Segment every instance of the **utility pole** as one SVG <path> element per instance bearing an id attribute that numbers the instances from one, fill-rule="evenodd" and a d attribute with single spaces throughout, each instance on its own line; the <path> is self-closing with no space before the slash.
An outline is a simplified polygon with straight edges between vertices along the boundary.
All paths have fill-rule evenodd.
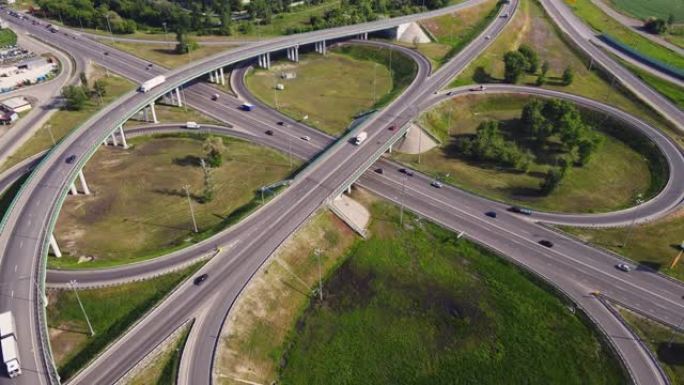
<path id="1" fill-rule="evenodd" d="M 162 22 L 162 23 L 164 30 L 164 35 L 165 35 L 164 39 L 167 44 L 169 43 L 168 38 L 167 28 L 167 24 L 166 22 Z"/>
<path id="2" fill-rule="evenodd" d="M 190 211 L 192 219 L 194 231 L 196 233 L 198 233 L 198 229 L 197 226 L 194 212 L 190 197 L 189 190 L 190 186 L 186 184 L 186 185 L 182 186 L 185 191 Z"/>
<path id="3" fill-rule="evenodd" d="M 623 248 L 625 248 L 629 239 L 631 236 L 636 223 L 636 220 L 638 215 L 636 212 L 635 215 L 630 226 L 628 230 L 621 246 Z M 636 199 L 635 202 L 637 206 L 643 203 L 642 196 L 642 194 L 638 194 Z"/>
<path id="4" fill-rule="evenodd" d="M 264 189 L 263 185 L 260 189 L 261 197 L 261 204 L 264 205 Z"/>
<path id="5" fill-rule="evenodd" d="M 319 298 L 322 303 L 323 300 L 322 277 L 322 271 L 320 253 L 321 255 L 321 250 L 317 248 L 314 252 L 318 259 L 319 280 Z"/>
<path id="6" fill-rule="evenodd" d="M 400 227 L 404 228 L 403 227 L 403 219 L 404 209 L 405 189 L 405 184 L 407 176 L 404 173 L 402 180 L 402 186 L 400 202 Z"/>
<path id="7" fill-rule="evenodd" d="M 78 294 L 77 287 L 77 281 L 75 280 L 71 280 L 70 283 L 78 302 L 88 326 L 91 336 L 91 337 L 95 335 L 95 333 L 93 329 L 91 324 L 84 307 L 82 303 Z"/>
<path id="8" fill-rule="evenodd" d="M 416 123 L 415 126 L 418 132 L 419 137 L 418 140 L 418 164 L 421 164 L 422 150 L 422 130 Z"/>
<path id="9" fill-rule="evenodd" d="M 54 147 L 56 145 L 56 141 L 51 129 L 51 123 L 48 123 L 45 125 L 51 138 Z"/>
<path id="10" fill-rule="evenodd" d="M 113 34 L 112 32 L 109 18 L 110 16 L 108 12 L 105 16 L 107 21 L 108 29 L 109 29 L 110 37 L 112 44 L 113 46 L 114 44 Z"/>

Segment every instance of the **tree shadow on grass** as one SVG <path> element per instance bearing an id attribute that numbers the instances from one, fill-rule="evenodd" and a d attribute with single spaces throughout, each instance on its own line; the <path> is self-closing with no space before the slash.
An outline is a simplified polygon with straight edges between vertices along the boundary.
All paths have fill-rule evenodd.
<path id="1" fill-rule="evenodd" d="M 159 189 L 154 189 L 153 192 L 160 194 L 185 198 L 187 195 L 184 189 L 175 189 L 161 188 Z M 191 199 L 197 201 L 202 198 L 202 196 L 195 194 L 191 192 L 189 195 Z"/>
<path id="2" fill-rule="evenodd" d="M 684 366 L 684 343 L 674 343 L 670 344 L 666 342 L 658 343 L 657 352 L 658 358 L 664 363 L 668 365 L 679 366 Z"/>
<path id="3" fill-rule="evenodd" d="M 166 55 L 176 55 L 180 56 L 180 54 L 177 54 L 175 50 L 175 48 L 154 48 L 153 50 L 154 52 Z"/>
<path id="4" fill-rule="evenodd" d="M 201 158 L 193 155 L 188 155 L 182 158 L 174 158 L 172 162 L 176 165 L 184 167 L 190 166 L 193 167 L 197 167 L 201 166 Z"/>

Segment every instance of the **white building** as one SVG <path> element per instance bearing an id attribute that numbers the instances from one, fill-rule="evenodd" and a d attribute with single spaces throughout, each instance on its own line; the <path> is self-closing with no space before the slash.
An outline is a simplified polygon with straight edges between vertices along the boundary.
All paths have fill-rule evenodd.
<path id="1" fill-rule="evenodd" d="M 18 113 L 30 110 L 32 107 L 29 101 L 22 97 L 15 97 L 3 101 L 0 103 L 0 107 L 4 110 L 10 110 L 14 112 Z"/>

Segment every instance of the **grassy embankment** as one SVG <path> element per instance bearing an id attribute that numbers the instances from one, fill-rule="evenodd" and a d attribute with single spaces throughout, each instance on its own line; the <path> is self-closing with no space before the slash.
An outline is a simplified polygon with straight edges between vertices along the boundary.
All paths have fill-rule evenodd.
<path id="1" fill-rule="evenodd" d="M 684 385 L 684 334 L 676 332 L 669 327 L 642 317 L 634 312 L 620 308 L 620 313 L 640 338 L 651 350 L 666 373 L 673 385 Z"/>
<path id="2" fill-rule="evenodd" d="M 109 77 L 105 78 L 105 71 L 100 67 L 95 67 L 89 80 L 90 84 L 98 79 L 106 79 L 106 94 L 101 105 L 96 97 L 91 98 L 83 109 L 79 111 L 60 110 L 54 113 L 46 123 L 28 140 L 14 152 L 0 168 L 4 171 L 19 162 L 33 155 L 48 149 L 56 142 L 60 140 L 102 108 L 130 90 L 134 89 L 134 84 L 127 80 L 111 73 Z"/>
<path id="3" fill-rule="evenodd" d="M 616 85 L 611 85 L 611 80 L 594 67 L 588 70 L 589 61 L 583 57 L 562 38 L 562 33 L 554 26 L 538 3 L 533 0 L 522 0 L 518 10 L 502 33 L 490 47 L 474 61 L 452 82 L 451 86 L 461 86 L 475 83 L 502 82 L 504 72 L 503 57 L 506 52 L 515 49 L 523 44 L 527 44 L 538 52 L 542 61 L 549 61 L 550 70 L 547 76 L 548 81 L 542 87 L 581 95 L 610 104 L 634 115 L 655 126 L 663 129 L 677 141 L 680 145 L 684 146 L 684 136 L 674 130 L 658 115 L 634 96 Z M 574 70 L 574 81 L 570 86 L 561 85 L 561 74 L 567 66 Z M 520 84 L 534 85 L 538 74 L 522 76 Z"/>
<path id="4" fill-rule="evenodd" d="M 0 47 L 3 47 L 16 45 L 17 39 L 17 35 L 12 30 L 8 28 L 3 28 L 5 29 L 0 29 Z"/>
<path id="5" fill-rule="evenodd" d="M 81 195 L 67 198 L 57 223 L 55 234 L 65 256 L 59 259 L 50 258 L 49 266 L 55 268 L 94 268 L 129 263 L 158 256 L 206 238 L 238 221 L 261 204 L 259 188 L 287 178 L 300 164 L 295 159 L 290 169 L 288 156 L 277 151 L 232 138 L 224 138 L 223 165 L 211 170 L 214 198 L 209 202 L 200 204 L 204 189 L 204 175 L 199 158 L 207 156 L 202 149 L 204 136 L 187 134 L 136 138 L 130 141 L 131 148 L 125 151 L 118 148 L 102 147 L 84 169 L 93 195 L 86 197 Z M 188 185 L 199 233 L 195 234 L 183 185 Z M 95 257 L 93 261 L 78 264 L 81 256 Z"/>
<path id="6" fill-rule="evenodd" d="M 610 16 L 606 14 L 589 0 L 564 0 L 577 16 L 578 16 L 596 31 L 610 35 L 643 54 L 664 63 L 680 69 L 684 69 L 684 57 L 669 49 L 655 43 L 624 26 Z"/>
<path id="7" fill-rule="evenodd" d="M 638 194 L 648 197 L 652 196 L 662 188 L 667 178 L 661 158 L 655 146 L 643 140 L 641 136 L 631 134 L 620 125 L 585 112 L 583 118 L 602 133 L 603 143 L 597 150 L 589 162 L 584 167 L 572 167 L 559 186 L 549 195 L 540 194 L 540 185 L 546 172 L 555 165 L 554 154 L 559 150 L 551 144 L 540 151 L 524 137 L 519 119 L 523 105 L 532 99 L 515 96 L 492 96 L 474 95 L 448 100 L 421 116 L 421 125 L 443 140 L 442 145 L 423 154 L 420 158 L 416 155 L 395 153 L 394 157 L 412 167 L 441 178 L 447 182 L 489 198 L 550 211 L 573 212 L 596 212 L 609 211 L 630 206 Z M 479 124 L 488 120 L 498 120 L 503 122 L 502 131 L 508 139 L 533 152 L 536 158 L 527 173 L 500 167 L 493 163 L 472 161 L 462 157 L 454 141 L 464 136 L 474 134 Z"/>
<path id="8" fill-rule="evenodd" d="M 199 268 L 200 263 L 185 269 L 146 281 L 99 289 L 79 290 L 79 295 L 96 334 L 90 338 L 88 328 L 76 298 L 72 290 L 53 290 L 48 293 L 49 303 L 47 310 L 48 326 L 50 330 L 50 342 L 54 358 L 60 375 L 63 381 L 74 375 L 110 343 L 123 333 L 138 319 L 168 294 L 175 287 Z"/>
<path id="9" fill-rule="evenodd" d="M 391 76 L 389 70 L 390 50 L 359 46 L 344 46 L 330 51 L 326 57 L 313 54 L 302 55 L 300 63 L 295 65 L 284 62 L 273 63 L 271 70 L 256 70 L 247 75 L 246 82 L 251 92 L 262 101 L 272 107 L 276 107 L 275 99 L 277 98 L 279 110 L 292 118 L 300 120 L 308 114 L 306 123 L 333 135 L 339 135 L 346 129 L 355 116 L 370 109 L 384 105 L 400 94 L 411 82 L 417 70 L 416 64 L 410 59 L 394 52 L 391 56 L 392 69 Z M 283 72 L 295 72 L 298 78 L 290 80 L 283 80 L 278 76 Z M 279 82 L 285 86 L 284 90 L 275 92 L 275 87 Z"/>
<path id="10" fill-rule="evenodd" d="M 446 62 L 458 52 L 483 30 L 492 21 L 499 9 L 499 2 L 495 0 L 488 0 L 478 5 L 461 10 L 457 12 L 425 20 L 419 23 L 423 29 L 428 31 L 431 36 L 436 41 L 429 43 L 417 45 L 417 50 L 430 59 L 433 65 L 433 70 L 437 68 Z"/>
<path id="11" fill-rule="evenodd" d="M 610 0 L 606 1 L 619 11 L 627 15 L 641 20 L 645 20 L 650 17 L 657 17 L 667 21 L 672 14 L 675 23 L 663 37 L 670 42 L 684 48 L 684 8 L 680 0 L 651 0 L 647 1 L 639 0 Z"/>
<path id="12" fill-rule="evenodd" d="M 398 208 L 383 202 L 371 203 L 373 218 L 369 240 L 355 244 L 348 254 L 347 260 L 329 276 L 324 285 L 325 298 L 322 304 L 313 297 L 309 307 L 297 322 L 280 362 L 279 384 L 309 383 L 494 384 L 545 383 L 584 384 L 621 384 L 626 380 L 617 362 L 579 315 L 569 311 L 565 303 L 508 262 L 438 226 L 410 215 L 405 229 L 398 228 Z"/>
<path id="13" fill-rule="evenodd" d="M 229 50 L 237 45 L 223 45 L 219 46 L 213 45 L 201 45 L 195 49 L 186 54 L 177 54 L 175 51 L 175 42 L 154 44 L 148 43 L 139 43 L 124 41 L 103 40 L 101 41 L 120 50 L 121 50 L 149 61 L 170 69 L 182 66 L 221 52 Z"/>
<path id="14" fill-rule="evenodd" d="M 597 246 L 606 248 L 633 260 L 638 264 L 647 266 L 678 279 L 684 280 L 684 259 L 673 269 L 668 268 L 680 250 L 679 246 L 684 242 L 684 210 L 680 210 L 660 220 L 636 226 L 631 230 L 627 228 L 592 229 L 563 227 L 563 230 L 575 235 Z M 622 247 L 626 239 L 627 245 Z"/>
<path id="15" fill-rule="evenodd" d="M 618 58 L 622 65 L 626 67 L 647 84 L 677 105 L 680 109 L 684 109 L 684 88 L 680 87 L 677 85 L 667 81 L 644 70 L 628 63 Z"/>

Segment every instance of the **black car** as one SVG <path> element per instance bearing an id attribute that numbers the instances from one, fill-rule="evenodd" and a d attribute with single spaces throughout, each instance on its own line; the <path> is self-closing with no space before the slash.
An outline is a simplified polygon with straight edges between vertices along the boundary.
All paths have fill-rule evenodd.
<path id="1" fill-rule="evenodd" d="M 275 133 L 271 130 L 268 130 L 264 133 L 269 136 L 273 136 L 274 134 Z"/>
<path id="2" fill-rule="evenodd" d="M 276 123 L 280 126 L 286 127 L 287 125 L 287 123 L 283 121 L 280 121 Z"/>
<path id="3" fill-rule="evenodd" d="M 512 212 L 527 215 L 532 215 L 532 210 L 525 208 L 524 208 L 517 206 L 512 206 L 509 210 Z"/>
<path id="4" fill-rule="evenodd" d="M 385 171 L 381 168 L 378 168 L 374 170 L 376 173 L 383 174 L 384 172 Z"/>
<path id="5" fill-rule="evenodd" d="M 203 283 L 208 277 L 208 273 L 207 275 L 206 273 L 199 276 L 194 279 L 194 283 L 195 285 L 199 285 Z"/>
<path id="6" fill-rule="evenodd" d="M 547 240 L 540 240 L 538 243 L 543 246 L 547 247 L 548 248 L 552 248 L 554 244 L 551 241 Z"/>
<path id="7" fill-rule="evenodd" d="M 493 218 L 497 218 L 497 213 L 494 211 L 489 211 L 484 214 L 487 216 Z"/>
<path id="8" fill-rule="evenodd" d="M 399 172 L 404 174 L 408 176 L 412 176 L 414 175 L 413 171 L 410 170 L 405 168 L 401 168 L 400 170 L 399 168 Z"/>
<path id="9" fill-rule="evenodd" d="M 72 164 L 76 159 L 76 155 L 71 155 L 66 158 L 66 163 L 68 164 Z"/>

